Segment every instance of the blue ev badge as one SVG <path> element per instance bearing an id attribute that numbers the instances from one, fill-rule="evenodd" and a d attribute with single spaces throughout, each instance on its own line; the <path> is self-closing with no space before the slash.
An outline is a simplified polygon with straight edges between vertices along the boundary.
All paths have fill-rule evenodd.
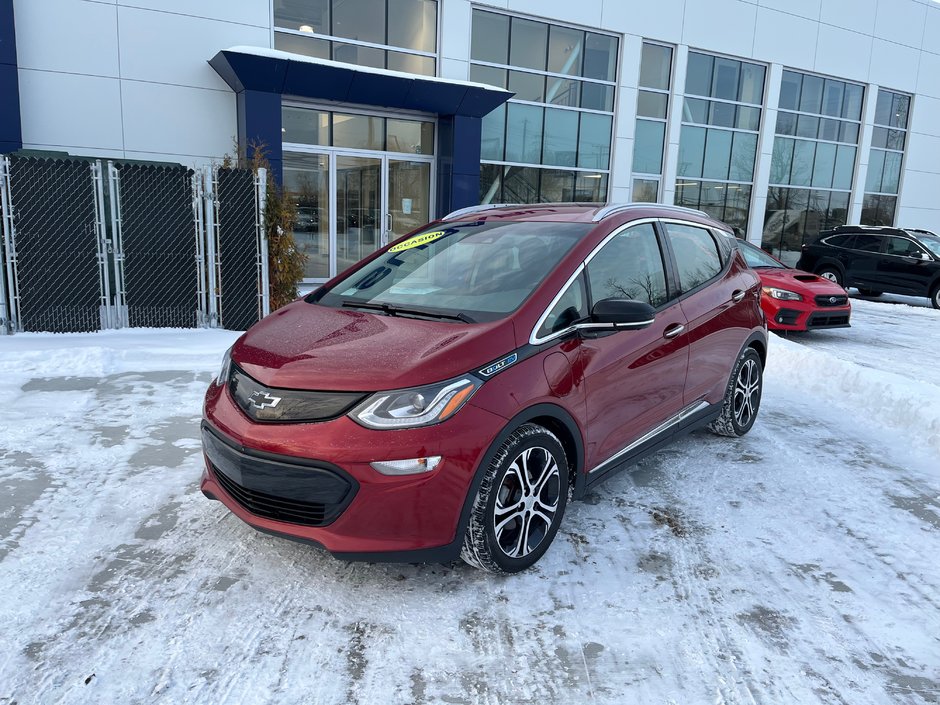
<path id="1" fill-rule="evenodd" d="M 513 353 L 497 361 L 480 370 L 479 369 L 479 374 L 484 377 L 488 378 L 508 367 L 518 361 L 518 353 Z"/>

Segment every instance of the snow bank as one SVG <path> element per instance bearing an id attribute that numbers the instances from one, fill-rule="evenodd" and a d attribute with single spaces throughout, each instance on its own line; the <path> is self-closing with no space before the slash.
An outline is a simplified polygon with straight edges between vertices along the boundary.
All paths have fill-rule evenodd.
<path id="1" fill-rule="evenodd" d="M 906 438 L 915 437 L 931 451 L 940 455 L 940 386 L 918 377 L 918 367 L 927 362 L 919 360 L 905 368 L 910 371 L 910 375 L 902 375 L 844 359 L 830 352 L 806 346 L 772 335 L 767 367 L 767 383 L 786 387 L 791 394 L 805 392 L 807 396 L 851 412 L 852 416 L 886 429 L 904 430 Z"/>
<path id="2" fill-rule="evenodd" d="M 125 329 L 121 330 L 78 334 L 24 333 L 0 337 L 0 371 L 4 379 L 17 378 L 68 376 L 98 376 L 131 372 L 144 372 L 170 370 L 213 371 L 221 359 L 221 355 L 241 333 L 224 330 L 194 329 Z"/>

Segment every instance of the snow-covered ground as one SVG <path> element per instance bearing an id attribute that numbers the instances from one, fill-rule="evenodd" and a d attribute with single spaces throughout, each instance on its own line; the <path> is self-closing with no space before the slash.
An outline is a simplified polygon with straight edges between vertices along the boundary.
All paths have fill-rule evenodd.
<path id="1" fill-rule="evenodd" d="M 233 334 L 219 331 L 132 331 L 63 336 L 23 334 L 0 339 L 0 489 L 0 703 L 246 703 L 412 703 L 811 704 L 940 703 L 940 310 L 855 299 L 853 328 L 772 340 L 762 412 L 751 434 L 737 441 L 697 432 L 571 506 L 554 546 L 532 571 L 512 577 L 496 578 L 462 565 L 348 564 L 305 546 L 257 533 L 196 489 L 201 467 L 198 432 L 201 396 Z"/>

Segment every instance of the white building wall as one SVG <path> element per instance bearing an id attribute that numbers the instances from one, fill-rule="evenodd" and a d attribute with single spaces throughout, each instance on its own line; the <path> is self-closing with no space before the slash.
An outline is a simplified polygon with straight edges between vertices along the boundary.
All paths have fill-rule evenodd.
<path id="1" fill-rule="evenodd" d="M 235 96 L 206 63 L 218 50 L 236 45 L 271 46 L 272 0 L 15 0 L 24 147 L 121 158 L 162 159 L 196 165 L 230 154 L 236 132 Z M 610 185 L 611 198 L 629 198 L 635 116 L 638 49 L 643 38 L 674 44 L 679 58 L 692 48 L 765 63 L 769 67 L 766 106 L 775 103 L 782 68 L 792 68 L 914 94 L 897 224 L 940 229 L 940 3 L 924 0 L 658 0 L 654 4 L 612 0 L 482 0 L 476 5 L 619 33 L 623 39 Z M 469 68 L 471 1 L 440 0 L 440 76 L 466 80 Z M 674 192 L 677 130 L 669 129 L 663 192 L 668 201 Z M 755 200 L 766 197 L 768 170 L 759 163 L 753 192 Z M 759 241 L 760 218 L 752 218 L 750 238 Z M 856 182 L 852 202 L 860 203 L 864 182 Z M 767 140 L 761 136 L 761 157 L 766 158 Z M 859 167 L 867 164 L 868 154 L 861 150 Z M 681 79 L 673 84 L 673 93 L 682 93 Z M 773 122 L 766 119 L 764 130 L 773 130 Z"/>
<path id="2" fill-rule="evenodd" d="M 64 151 L 77 155 L 173 161 L 196 167 L 232 153 L 237 130 L 235 95 L 206 62 L 220 49 L 241 44 L 269 47 L 271 42 L 271 0 L 43 0 L 14 0 L 24 149 Z"/>

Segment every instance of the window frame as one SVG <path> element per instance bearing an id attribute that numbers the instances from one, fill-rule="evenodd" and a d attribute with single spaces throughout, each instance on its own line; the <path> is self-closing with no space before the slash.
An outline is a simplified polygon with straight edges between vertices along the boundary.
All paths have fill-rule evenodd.
<path id="1" fill-rule="evenodd" d="M 651 217 L 632 220 L 617 226 L 600 241 L 578 265 L 568 279 L 559 289 L 537 320 L 532 329 L 528 340 L 529 344 L 537 346 L 552 344 L 580 328 L 581 324 L 577 323 L 546 336 L 538 336 L 539 331 L 550 313 L 582 273 L 586 273 L 587 263 L 614 237 L 626 229 L 647 223 L 653 224 L 664 265 L 668 300 L 653 311 L 658 313 L 694 294 L 726 273 L 730 267 L 733 257 L 727 256 L 722 259 L 721 254 L 724 250 L 721 245 L 720 237 L 734 238 L 733 233 L 720 230 L 708 225 L 676 218 Z M 677 274 L 674 255 L 664 229 L 666 223 L 692 226 L 704 229 L 712 238 L 723 265 L 719 273 L 696 288 L 684 293 L 679 293 Z M 591 294 L 589 284 L 586 279 L 585 283 L 589 304 Z"/>
<path id="2" fill-rule="evenodd" d="M 278 27 L 275 7 L 272 1 L 270 12 L 270 47 L 276 47 L 276 35 L 281 34 L 329 42 L 329 60 L 334 61 L 334 44 L 347 44 L 373 49 L 384 50 L 384 70 L 394 70 L 388 68 L 389 52 L 402 53 L 432 59 L 434 63 L 434 71 L 429 76 L 436 77 L 440 76 L 441 68 L 441 51 L 442 33 L 441 10 L 442 0 L 434 0 L 436 4 L 435 51 L 431 52 L 388 44 L 384 44 L 342 37 L 337 35 L 314 32 L 306 32 L 286 27 Z M 390 10 L 388 0 L 382 0 L 385 14 L 385 39 L 388 40 L 388 19 Z M 333 15 L 332 0 L 329 4 L 330 32 L 332 31 Z"/>

